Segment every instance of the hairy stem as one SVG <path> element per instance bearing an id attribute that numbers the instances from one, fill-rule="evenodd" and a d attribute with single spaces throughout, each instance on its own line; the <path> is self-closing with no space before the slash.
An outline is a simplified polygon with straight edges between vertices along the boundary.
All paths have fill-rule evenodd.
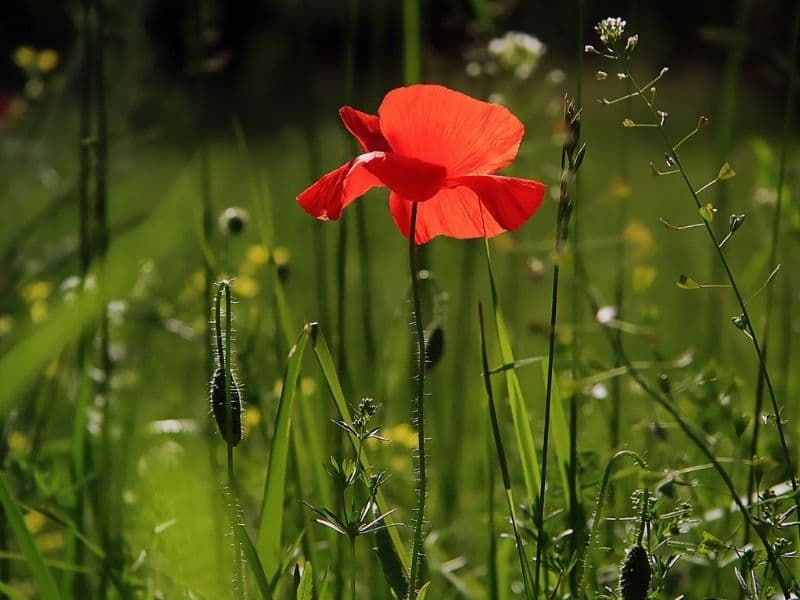
<path id="1" fill-rule="evenodd" d="M 418 250 L 415 238 L 418 205 L 415 201 L 412 206 L 409 236 L 409 264 L 411 280 L 413 308 L 413 316 L 417 345 L 417 364 L 416 391 L 413 409 L 416 416 L 418 439 L 417 466 L 418 471 L 417 504 L 415 516 L 410 577 L 409 600 L 415 598 L 420 586 L 421 578 L 422 545 L 423 539 L 424 518 L 427 489 L 426 466 L 426 440 L 424 430 L 425 339 L 422 324 L 418 269 Z"/>

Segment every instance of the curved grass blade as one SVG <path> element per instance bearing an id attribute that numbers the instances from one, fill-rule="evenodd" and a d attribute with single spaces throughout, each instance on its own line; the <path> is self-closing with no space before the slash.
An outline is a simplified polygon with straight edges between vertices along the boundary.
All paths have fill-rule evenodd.
<path id="1" fill-rule="evenodd" d="M 301 363 L 309 336 L 310 326 L 306 325 L 301 332 L 295 344 L 290 351 L 288 360 L 284 373 L 283 384 L 278 406 L 275 430 L 270 449 L 267 477 L 262 503 L 261 516 L 256 543 L 258 554 L 261 559 L 265 571 L 271 578 L 281 567 L 282 550 L 281 535 L 284 511 L 283 505 L 287 464 L 289 453 L 289 435 L 292 406 L 297 386 Z"/>
<path id="2" fill-rule="evenodd" d="M 272 600 L 272 590 L 265 573 L 255 545 L 250 535 L 243 525 L 239 525 L 240 533 L 240 538 L 245 542 L 242 544 L 244 552 L 245 559 L 251 570 L 255 579 L 261 598 L 265 600 Z"/>
<path id="3" fill-rule="evenodd" d="M 531 506 L 535 504 L 540 484 L 540 471 L 526 404 L 518 377 L 513 369 L 508 369 L 505 373 L 510 406 L 516 441 L 523 472 L 528 501 Z M 489 248 L 488 238 L 485 242 L 485 249 L 492 301 L 492 306 L 501 358 L 503 364 L 513 364 L 515 360 L 505 324 L 505 320 L 499 303 Z"/>
<path id="4" fill-rule="evenodd" d="M 41 597 L 49 600 L 60 598 L 60 593 L 52 574 L 46 566 L 42 556 L 24 522 L 22 515 L 12 497 L 4 474 L 0 472 L 0 504 L 2 505 L 5 518 L 17 541 L 28 565 Z"/>

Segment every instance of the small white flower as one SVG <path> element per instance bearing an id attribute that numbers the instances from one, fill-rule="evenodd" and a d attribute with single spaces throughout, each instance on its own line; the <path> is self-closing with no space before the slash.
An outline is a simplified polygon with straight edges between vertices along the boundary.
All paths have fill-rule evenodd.
<path id="1" fill-rule="evenodd" d="M 617 311 L 615 307 L 608 305 L 602 307 L 597 311 L 596 315 L 596 319 L 598 323 L 603 324 L 607 324 L 614 320 L 617 315 Z"/>
<path id="2" fill-rule="evenodd" d="M 480 64 L 475 61 L 470 61 L 466 66 L 466 74 L 470 77 L 477 77 L 481 75 L 482 69 Z"/>

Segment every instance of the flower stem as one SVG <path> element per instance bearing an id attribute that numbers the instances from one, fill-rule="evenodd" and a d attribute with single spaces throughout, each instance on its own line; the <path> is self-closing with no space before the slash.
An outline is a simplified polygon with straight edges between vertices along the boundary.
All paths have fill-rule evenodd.
<path id="1" fill-rule="evenodd" d="M 418 205 L 415 201 L 412 206 L 409 235 L 409 262 L 411 281 L 413 308 L 413 316 L 417 345 L 417 366 L 416 391 L 413 409 L 415 414 L 418 437 L 417 467 L 418 471 L 417 501 L 412 550 L 412 559 L 410 575 L 409 600 L 413 600 L 420 586 L 424 517 L 426 496 L 427 492 L 425 436 L 424 429 L 424 407 L 425 343 L 422 323 L 418 271 L 418 250 L 415 238 Z"/>
<path id="2" fill-rule="evenodd" d="M 244 582 L 242 566 L 242 552 L 238 519 L 238 505 L 235 480 L 234 461 L 232 390 L 231 350 L 232 328 L 232 302 L 229 282 L 223 280 L 218 287 L 216 299 L 216 335 L 218 358 L 225 375 L 226 441 L 228 492 L 230 499 L 230 515 L 234 538 L 234 597 L 238 599 L 244 598 Z M 221 331 L 221 308 L 223 292 L 225 296 L 225 341 L 224 345 Z"/>

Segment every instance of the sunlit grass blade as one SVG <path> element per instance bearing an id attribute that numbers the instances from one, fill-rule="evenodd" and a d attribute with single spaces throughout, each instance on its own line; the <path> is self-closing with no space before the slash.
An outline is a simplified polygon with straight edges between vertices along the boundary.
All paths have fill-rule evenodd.
<path id="1" fill-rule="evenodd" d="M 274 435 L 271 443 L 266 483 L 262 503 L 260 520 L 256 544 L 265 572 L 271 578 L 279 570 L 283 554 L 281 536 L 283 521 L 286 471 L 289 454 L 289 435 L 292 407 L 297 387 L 301 363 L 309 336 L 310 326 L 306 325 L 303 329 L 291 351 L 285 368 L 281 393 L 279 401 Z"/>
<path id="2" fill-rule="evenodd" d="M 317 325 L 311 333 L 312 346 L 326 384 L 342 420 L 349 423 L 352 419 L 336 370 L 334 362 L 322 331 Z M 388 527 L 387 530 L 391 539 L 396 557 L 406 573 L 408 572 L 408 566 L 405 549 L 396 527 Z M 376 496 L 377 507 L 381 514 L 387 512 L 387 505 L 382 493 L 379 489 Z M 369 461 L 365 453 L 361 453 L 361 461 L 365 471 L 370 472 L 371 468 Z M 353 446 L 357 450 L 356 440 L 352 436 L 348 436 Z M 385 522 L 391 525 L 393 521 L 388 515 Z"/>
<path id="3" fill-rule="evenodd" d="M 526 404 L 518 377 L 513 369 L 508 369 L 505 373 L 510 406 L 516 441 L 523 472 L 528 501 L 532 506 L 536 500 L 540 483 L 540 471 Z M 494 276 L 488 240 L 485 241 L 485 248 L 492 302 L 493 313 L 501 358 L 503 364 L 513 364 L 515 360 L 508 335 L 502 310 L 500 306 Z"/>
<path id="4" fill-rule="evenodd" d="M 46 566 L 42 556 L 31 534 L 27 528 L 21 513 L 12 497 L 4 474 L 0 472 L 0 503 L 3 508 L 4 518 L 15 537 L 38 589 L 41 597 L 49 600 L 60 598 L 60 593 L 52 574 Z"/>

